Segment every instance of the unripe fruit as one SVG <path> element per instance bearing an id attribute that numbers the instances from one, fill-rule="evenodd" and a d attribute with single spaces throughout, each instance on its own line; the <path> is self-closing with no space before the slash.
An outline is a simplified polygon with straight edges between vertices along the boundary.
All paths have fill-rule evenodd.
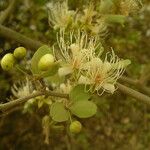
<path id="1" fill-rule="evenodd" d="M 22 59 L 26 56 L 26 52 L 27 53 L 25 48 L 23 47 L 19 47 L 15 49 L 13 54 L 15 55 L 13 56 L 17 59 Z"/>
<path id="2" fill-rule="evenodd" d="M 44 57 L 43 55 L 39 61 L 38 66 L 39 70 L 43 71 L 47 71 L 54 63 L 54 56 L 51 54 L 45 54 Z"/>
<path id="3" fill-rule="evenodd" d="M 1 62 L 1 66 L 3 70 L 8 71 L 12 69 L 14 65 L 15 61 L 15 59 L 13 55 L 14 54 L 9 53 L 7 54 L 2 58 Z"/>
<path id="4" fill-rule="evenodd" d="M 70 128 L 70 132 L 75 134 L 80 132 L 82 128 L 82 124 L 78 121 L 73 121 L 70 125 L 69 130 Z"/>

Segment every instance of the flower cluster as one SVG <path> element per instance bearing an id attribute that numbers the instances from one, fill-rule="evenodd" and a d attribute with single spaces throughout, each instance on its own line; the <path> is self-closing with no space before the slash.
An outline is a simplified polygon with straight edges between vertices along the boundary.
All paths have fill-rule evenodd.
<path id="1" fill-rule="evenodd" d="M 98 6 L 95 6 L 92 2 L 84 6 L 83 11 L 79 10 L 77 11 L 73 10 L 69 10 L 66 0 L 62 4 L 58 3 L 54 3 L 50 5 L 49 22 L 52 24 L 54 29 L 60 29 L 60 31 L 57 35 L 57 40 L 58 46 L 62 56 L 61 66 L 58 71 L 60 77 L 64 76 L 70 77 L 70 83 L 82 84 L 86 84 L 86 89 L 93 93 L 96 92 L 99 94 L 101 94 L 105 91 L 112 93 L 115 91 L 115 84 L 120 77 L 123 73 L 126 67 L 126 66 L 130 64 L 130 60 L 123 60 L 119 58 L 115 55 L 113 50 L 107 53 L 105 57 L 102 55 L 104 48 L 100 42 L 100 37 L 104 37 L 107 33 L 107 27 L 109 23 L 119 23 L 123 25 L 125 18 L 126 14 L 125 9 L 129 12 L 130 6 L 134 6 L 134 8 L 137 8 L 137 2 L 134 0 L 125 0 L 123 1 L 119 0 L 117 4 L 116 1 L 108 0 L 101 0 Z M 116 13 L 115 9 L 120 6 L 120 14 Z M 72 28 L 67 28 L 69 24 Z M 129 6 L 125 3 L 127 2 Z"/>
<path id="2" fill-rule="evenodd" d="M 102 59 L 98 57 L 92 58 L 88 63 L 87 61 L 86 67 L 84 70 L 83 74 L 80 76 L 79 81 L 80 84 L 91 85 L 89 89 L 88 90 L 92 92 L 94 92 L 96 91 L 98 95 L 104 94 L 102 93 L 105 91 L 112 93 L 115 91 L 115 86 L 114 86 L 116 82 L 124 72 L 126 66 L 130 64 L 130 60 L 122 60 L 120 59 L 115 55 L 113 50 L 112 49 L 112 53 L 107 53 L 105 58 L 103 62 Z"/>
<path id="3" fill-rule="evenodd" d="M 60 76 L 68 75 L 68 74 L 76 72 L 79 73 L 84 67 L 85 63 L 89 61 L 95 54 L 96 51 L 95 50 L 102 44 L 97 44 L 97 37 L 95 37 L 88 39 L 88 35 L 84 32 L 81 33 L 79 30 L 76 35 L 72 32 L 70 33 L 70 37 L 68 41 L 66 41 L 65 36 L 64 30 L 61 30 L 57 37 L 58 45 L 62 55 L 64 59 L 65 65 L 63 62 L 63 67 L 60 68 L 58 72 Z M 102 53 L 103 49 L 102 47 L 98 50 L 100 50 L 97 55 L 99 55 Z"/>
<path id="4" fill-rule="evenodd" d="M 57 43 L 62 57 L 60 63 L 58 71 L 58 75 L 61 77 L 66 77 L 67 84 L 64 83 L 58 88 L 70 91 L 67 88 L 71 89 L 71 85 L 84 84 L 86 88 L 85 89 L 93 93 L 96 92 L 100 95 L 105 91 L 112 93 L 115 91 L 115 84 L 125 70 L 126 66 L 130 64 L 130 60 L 123 60 L 119 58 L 115 55 L 113 50 L 107 53 L 105 57 L 103 53 L 104 49 L 101 42 L 101 36 L 105 36 L 107 33 L 107 26 L 108 22 L 117 22 L 122 24 L 124 17 L 118 14 L 112 14 L 116 5 L 114 1 L 108 0 L 100 0 L 100 5 L 96 7 L 93 3 L 83 6 L 83 11 L 79 10 L 78 11 L 69 9 L 67 0 L 65 0 L 61 3 L 59 2 L 47 3 L 47 7 L 49 11 L 49 22 L 53 29 L 59 31 L 57 34 Z M 45 54 L 40 60 L 37 67 L 40 69 L 40 72 L 45 71 L 55 66 L 53 56 L 50 54 Z M 22 93 L 26 95 L 30 94 L 30 90 L 28 84 L 22 83 L 23 87 L 18 89 L 15 84 L 12 90 L 13 94 L 17 97 L 25 96 Z M 125 0 L 123 1 L 119 1 L 119 6 L 123 9 L 125 4 L 127 9 L 126 1 L 136 7 L 135 0 Z M 56 56 L 55 47 L 54 52 Z M 50 65 L 47 65 L 49 61 Z"/>
<path id="5" fill-rule="evenodd" d="M 54 3 L 49 3 L 48 2 L 47 7 L 49 11 L 49 21 L 50 25 L 55 29 L 53 30 L 62 29 L 72 29 L 77 30 L 79 29 L 84 30 L 88 32 L 93 35 L 99 34 L 99 35 L 103 36 L 106 34 L 107 30 L 107 26 L 104 20 L 104 19 L 105 18 L 100 16 L 98 11 L 95 10 L 94 5 L 90 3 L 89 5 L 85 7 L 83 11 L 75 10 L 69 10 L 68 6 L 67 1 L 62 2 L 64 3 L 58 3 L 60 2 Z"/>
<path id="6" fill-rule="evenodd" d="M 17 83 L 13 84 L 12 88 L 11 89 L 11 90 L 13 94 L 16 98 L 21 98 L 26 96 L 32 94 L 34 90 L 33 85 L 31 82 L 31 80 L 30 82 L 28 78 L 26 78 L 26 79 L 22 81 L 18 81 Z"/>
<path id="7" fill-rule="evenodd" d="M 103 61 L 102 56 L 103 58 L 102 53 L 104 49 L 101 43 L 98 44 L 98 40 L 97 37 L 88 37 L 88 35 L 84 32 L 78 31 L 78 33 L 74 34 L 71 31 L 70 35 L 70 39 L 66 42 L 64 30 L 63 32 L 62 30 L 58 35 L 57 37 L 59 48 L 61 52 L 63 58 L 61 64 L 62 66 L 58 71 L 59 76 L 65 76 L 70 74 L 70 80 L 73 80 L 72 79 L 78 83 L 76 84 L 85 84 L 87 88 L 86 89 L 93 93 L 96 92 L 100 95 L 101 94 L 105 91 L 112 93 L 115 91 L 115 86 L 114 86 L 116 82 L 120 77 L 124 71 L 126 67 L 126 66 L 130 64 L 130 60 L 122 60 L 115 55 L 113 49 L 112 52 L 107 53 Z"/>
<path id="8" fill-rule="evenodd" d="M 84 5 L 82 10 L 70 10 L 68 6 L 68 1 L 66 0 L 61 3 L 59 2 L 53 3 L 49 3 L 48 2 L 47 7 L 49 11 L 49 22 L 51 26 L 52 26 L 54 30 L 61 29 L 65 29 L 69 30 L 71 29 L 76 30 L 80 29 L 86 31 L 88 34 L 93 35 L 98 35 L 102 37 L 103 38 L 107 36 L 108 31 L 108 27 L 110 23 L 118 23 L 122 25 L 123 25 L 125 21 L 125 17 L 132 13 L 133 13 L 138 10 L 140 4 L 141 6 L 141 0 L 119 0 L 115 1 L 111 0 L 102 0 L 98 2 L 96 7 L 93 3 L 90 3 L 86 5 Z M 119 9 L 119 13 L 118 11 L 117 9 Z"/>

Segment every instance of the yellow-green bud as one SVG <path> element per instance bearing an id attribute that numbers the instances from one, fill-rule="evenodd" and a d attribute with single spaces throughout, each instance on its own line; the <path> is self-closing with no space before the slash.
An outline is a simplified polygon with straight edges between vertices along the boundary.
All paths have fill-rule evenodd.
<path id="1" fill-rule="evenodd" d="M 82 128 L 82 124 L 78 121 L 73 121 L 70 125 L 69 130 L 70 128 L 70 132 L 75 134 L 80 132 Z"/>
<path id="2" fill-rule="evenodd" d="M 1 62 L 1 66 L 3 70 L 8 71 L 12 69 L 14 65 L 15 61 L 15 59 L 13 55 L 14 54 L 9 53 L 7 54 L 2 58 Z"/>
<path id="3" fill-rule="evenodd" d="M 44 54 L 46 55 L 42 56 L 38 63 L 38 66 L 39 70 L 43 71 L 47 71 L 49 68 L 50 70 L 50 68 L 54 63 L 54 56 L 51 54 Z"/>
<path id="4" fill-rule="evenodd" d="M 13 55 L 14 53 L 14 57 L 17 59 L 22 59 L 26 56 L 27 50 L 23 47 L 19 47 L 15 49 Z"/>

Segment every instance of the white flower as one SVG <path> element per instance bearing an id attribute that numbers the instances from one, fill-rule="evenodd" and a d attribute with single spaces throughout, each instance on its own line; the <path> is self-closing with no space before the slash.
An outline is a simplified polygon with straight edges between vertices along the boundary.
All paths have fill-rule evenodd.
<path id="1" fill-rule="evenodd" d="M 123 73 L 126 66 L 130 64 L 130 61 L 128 60 L 121 60 L 115 55 L 113 51 L 112 50 L 112 54 L 108 53 L 107 54 L 104 61 L 103 61 L 99 58 L 94 58 L 89 62 L 86 64 L 83 72 L 83 76 L 82 74 L 77 83 L 82 84 L 88 85 L 91 87 L 87 89 L 90 90 L 88 91 L 95 92 L 96 91 L 99 95 L 106 91 L 110 93 L 113 93 L 115 90 L 115 84 L 118 79 Z"/>
<path id="2" fill-rule="evenodd" d="M 106 24 L 104 19 L 103 18 L 100 14 L 101 13 L 97 12 L 93 4 L 91 2 L 88 6 L 87 5 L 83 11 L 83 12 L 84 13 L 80 12 L 75 16 L 77 16 L 76 19 L 77 21 L 75 22 L 80 22 L 79 27 L 80 28 L 83 30 L 87 31 L 89 34 L 94 35 L 100 35 L 102 37 L 106 36 L 107 32 L 107 24 Z"/>
<path id="3" fill-rule="evenodd" d="M 48 2 L 47 7 L 49 11 L 49 20 L 50 26 L 51 24 L 54 28 L 55 29 L 63 29 L 67 28 L 67 27 L 72 21 L 75 15 L 75 12 L 70 10 L 69 11 L 68 4 L 67 0 L 63 1 L 65 2 L 59 3 L 61 2 L 53 3 L 49 3 Z"/>
<path id="4" fill-rule="evenodd" d="M 33 86 L 31 82 L 30 82 L 28 78 L 25 78 L 27 79 L 23 81 L 19 81 L 15 84 L 13 86 L 11 89 L 12 92 L 15 97 L 20 98 L 30 95 L 33 91 Z"/>
<path id="5" fill-rule="evenodd" d="M 97 37 L 93 38 L 95 37 L 88 38 L 87 34 L 83 32 L 78 31 L 78 34 L 74 35 L 73 33 L 70 33 L 70 37 L 69 41 L 65 41 L 65 38 L 64 31 L 62 31 L 61 30 L 60 35 L 57 36 L 58 44 L 59 48 L 64 59 L 64 63 L 62 67 L 63 68 L 60 68 L 58 72 L 60 76 L 64 76 L 69 74 L 72 73 L 77 70 L 78 74 L 81 71 L 85 64 L 86 63 L 97 54 L 95 54 L 96 49 L 101 45 L 99 44 L 97 44 Z M 97 55 L 97 56 L 101 54 L 103 50 L 102 46 L 101 46 Z"/>
<path id="6" fill-rule="evenodd" d="M 92 3 L 90 3 L 90 5 L 86 7 L 83 11 L 84 14 L 82 15 L 79 14 L 78 16 L 78 20 L 84 24 L 92 24 L 93 20 L 93 19 L 97 14 L 97 13 L 94 9 L 94 7 Z"/>

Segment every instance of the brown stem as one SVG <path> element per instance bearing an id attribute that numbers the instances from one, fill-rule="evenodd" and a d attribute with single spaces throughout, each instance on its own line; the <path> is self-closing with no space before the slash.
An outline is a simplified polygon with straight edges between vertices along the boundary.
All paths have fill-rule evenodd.
<path id="1" fill-rule="evenodd" d="M 150 97 L 147 96 L 139 92 L 134 90 L 119 83 L 117 83 L 117 85 L 120 91 L 123 92 L 123 93 L 128 95 L 132 97 L 138 99 L 136 100 L 140 100 L 140 101 L 150 105 Z"/>
<path id="2" fill-rule="evenodd" d="M 44 95 L 48 96 L 52 96 L 64 98 L 68 98 L 69 96 L 66 94 L 57 93 L 50 91 L 46 91 L 42 92 L 37 92 L 25 97 L 14 100 L 3 104 L 0 104 L 0 111 L 4 112 L 11 108 L 19 105 L 24 103 L 30 99 L 40 96 Z"/>
<path id="3" fill-rule="evenodd" d="M 19 33 L 18 33 L 15 31 L 0 24 L 0 36 L 2 36 L 6 38 L 11 39 L 21 44 L 34 50 L 35 50 L 42 46 L 43 44 L 44 46 L 44 44 L 38 41 L 33 40 Z"/>
<path id="4" fill-rule="evenodd" d="M 54 96 L 56 97 L 67 98 L 68 100 L 69 96 L 70 95 L 66 94 L 57 93 L 50 91 L 43 91 L 45 92 L 40 92 L 34 93 L 28 96 L 21 98 L 17 99 L 13 101 L 8 102 L 4 104 L 0 104 L 0 111 L 4 112 L 11 108 L 12 108 L 24 103 L 30 99 L 33 98 L 44 95 L 49 96 Z M 132 97 L 138 99 L 136 100 L 140 100 L 140 101 L 150 105 L 150 97 L 147 96 L 130 88 L 123 85 L 119 83 L 117 83 L 117 85 L 120 91 L 124 92 L 123 93 L 128 95 Z"/>
<path id="5" fill-rule="evenodd" d="M 120 81 L 122 81 L 132 85 L 136 86 L 136 89 L 137 87 L 140 91 L 141 90 L 146 94 L 150 95 L 150 88 L 148 88 L 148 87 L 143 85 L 143 84 L 138 81 L 140 80 L 136 80 L 123 76 L 120 78 Z"/>

